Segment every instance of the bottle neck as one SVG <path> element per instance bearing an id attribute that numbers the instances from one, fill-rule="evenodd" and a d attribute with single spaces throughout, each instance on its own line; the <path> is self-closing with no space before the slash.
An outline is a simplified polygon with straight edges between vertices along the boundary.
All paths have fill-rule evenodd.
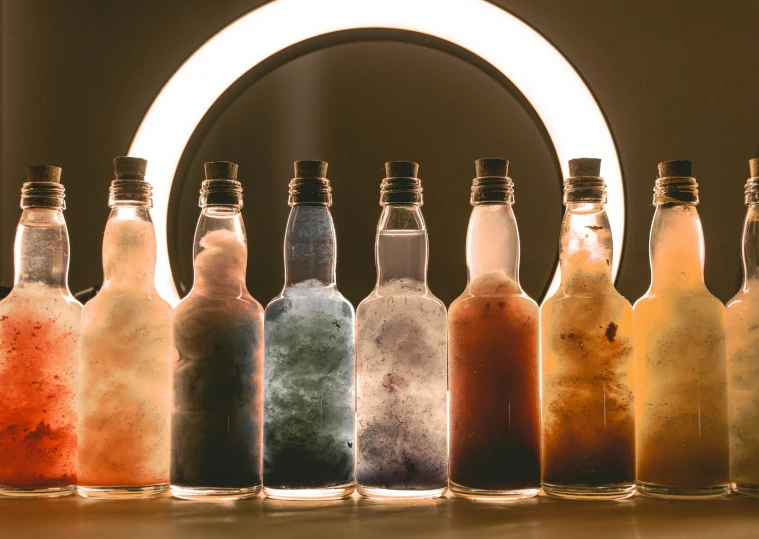
<path id="1" fill-rule="evenodd" d="M 68 290 L 69 246 L 69 239 L 66 224 L 61 209 L 29 207 L 23 211 L 16 233 L 14 249 L 15 276 L 14 287 L 23 288 L 35 285 Z"/>
<path id="2" fill-rule="evenodd" d="M 285 289 L 309 281 L 313 284 L 328 287 L 334 286 L 336 282 L 336 238 L 333 220 L 328 207 L 322 204 L 296 205 L 292 206 L 287 226 L 284 247 L 285 271 Z"/>
<path id="3" fill-rule="evenodd" d="M 241 297 L 248 294 L 245 282 L 247 262 L 247 240 L 243 221 L 239 207 L 232 205 L 210 205 L 202 208 L 196 229 L 194 248 L 194 276 L 193 293 L 208 296 L 222 296 Z"/>
<path id="4" fill-rule="evenodd" d="M 156 237 L 148 206 L 141 204 L 117 203 L 112 205 L 112 209 L 105 229 L 103 246 L 104 287 L 127 288 L 149 293 L 154 291 L 154 277 L 156 262 Z"/>
<path id="5" fill-rule="evenodd" d="M 519 289 L 519 269 L 520 245 L 517 224 L 511 204 L 479 204 L 474 206 L 470 217 L 467 235 L 466 248 L 466 254 L 469 284 L 486 276 L 499 276 Z M 496 293 L 503 293 L 508 291 L 499 289 Z"/>
<path id="6" fill-rule="evenodd" d="M 759 204 L 753 203 L 748 205 L 744 224 L 742 240 L 742 257 L 744 273 L 743 284 L 743 290 L 747 293 L 750 289 L 759 290 Z"/>
<path id="7" fill-rule="evenodd" d="M 603 202 L 567 202 L 560 235 L 560 261 L 562 285 L 567 293 L 584 293 L 613 286 L 611 274 L 612 250 L 613 246 L 610 226 Z"/>
<path id="8" fill-rule="evenodd" d="M 375 249 L 375 255 L 377 270 L 377 290 L 380 291 L 400 286 L 405 289 L 413 289 L 423 293 L 427 291 L 428 239 L 426 228 L 420 205 L 414 204 L 385 204 L 379 221 Z"/>
<path id="9" fill-rule="evenodd" d="M 704 256 L 705 250 L 702 226 L 695 204 L 682 202 L 671 202 L 657 205 L 652 225 L 650 240 L 650 253 L 652 277 L 651 289 L 665 290 L 669 292 L 704 287 Z"/>

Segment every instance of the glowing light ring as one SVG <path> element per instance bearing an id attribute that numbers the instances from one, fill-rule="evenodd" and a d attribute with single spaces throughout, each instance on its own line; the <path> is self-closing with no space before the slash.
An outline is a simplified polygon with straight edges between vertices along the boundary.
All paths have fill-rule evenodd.
<path id="1" fill-rule="evenodd" d="M 614 141 L 601 110 L 580 76 L 558 50 L 528 25 L 506 11 L 484 0 L 276 0 L 248 13 L 219 32 L 199 48 L 180 68 L 164 86 L 141 122 L 128 153 L 149 159 L 147 180 L 153 184 L 154 204 L 153 217 L 156 225 L 158 249 L 156 285 L 160 295 L 176 306 L 179 298 L 172 275 L 167 242 L 168 205 L 173 179 L 186 145 L 206 112 L 235 81 L 255 66 L 280 51 L 305 40 L 337 31 L 376 28 L 410 31 L 435 37 L 452 43 L 475 54 L 504 74 L 529 101 L 546 127 L 561 165 L 564 176 L 568 175 L 567 160 L 577 157 L 598 157 L 603 160 L 602 173 L 607 183 L 608 201 L 607 207 L 615 246 L 612 267 L 613 277 L 618 273 L 624 239 L 625 211 L 623 179 Z M 559 284 L 559 270 L 557 266 L 548 295 L 552 294 Z"/>

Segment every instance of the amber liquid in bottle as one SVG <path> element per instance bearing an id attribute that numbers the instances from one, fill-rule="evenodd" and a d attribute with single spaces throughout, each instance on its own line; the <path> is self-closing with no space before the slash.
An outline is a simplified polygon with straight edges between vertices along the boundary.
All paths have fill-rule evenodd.
<path id="1" fill-rule="evenodd" d="M 745 201 L 748 208 L 743 229 L 743 259 L 744 275 L 743 286 L 727 305 L 727 328 L 728 392 L 730 440 L 730 474 L 732 490 L 738 494 L 759 497 L 759 157 L 751 160 L 751 178 L 746 182 Z"/>
<path id="2" fill-rule="evenodd" d="M 570 160 L 570 177 L 565 182 L 564 198 L 566 209 L 562 224 L 560 249 L 561 283 L 556 293 L 541 306 L 543 390 L 543 446 L 542 481 L 545 494 L 569 498 L 622 499 L 634 494 L 634 426 L 632 324 L 632 310 L 629 302 L 616 291 L 611 277 L 612 239 L 608 218 L 605 211 L 605 186 L 599 175 L 601 161 L 593 159 Z"/>
<path id="3" fill-rule="evenodd" d="M 650 249 L 652 281 L 648 292 L 635 303 L 634 311 L 636 367 L 637 489 L 643 494 L 662 497 L 714 497 L 728 493 L 728 430 L 725 325 L 725 309 L 721 302 L 709 293 L 704 282 L 704 239 L 696 205 L 698 201 L 697 183 L 690 173 L 690 161 L 674 161 L 660 164 L 660 177 L 656 183 L 654 202 L 656 209 L 651 231 Z"/>
<path id="4" fill-rule="evenodd" d="M 500 159 L 485 159 L 477 161 L 477 175 L 472 188 L 472 210 L 467 238 L 467 260 L 469 281 L 463 294 L 450 305 L 448 320 L 449 384 L 450 388 L 450 487 L 452 492 L 462 497 L 490 499 L 517 499 L 536 495 L 540 489 L 540 443 L 539 314 L 537 304 L 523 292 L 519 283 L 519 235 L 513 210 L 513 182 L 506 177 L 508 162 Z"/>

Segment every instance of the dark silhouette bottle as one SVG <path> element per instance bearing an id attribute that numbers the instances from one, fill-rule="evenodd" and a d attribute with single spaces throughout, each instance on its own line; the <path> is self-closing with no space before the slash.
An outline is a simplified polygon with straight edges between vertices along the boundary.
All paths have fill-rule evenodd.
<path id="1" fill-rule="evenodd" d="M 196 228 L 193 289 L 176 307 L 174 318 L 174 342 L 178 355 L 173 370 L 172 436 L 171 453 L 171 491 L 174 496 L 187 499 L 231 500 L 255 496 L 261 489 L 261 434 L 263 419 L 263 308 L 248 292 L 245 281 L 248 251 L 244 224 L 240 210 L 243 206 L 241 185 L 237 180 L 237 165 L 229 162 L 205 163 L 206 180 L 202 184 L 200 200 L 201 214 Z"/>
<path id="2" fill-rule="evenodd" d="M 22 189 L 21 204 L 23 211 L 17 229 L 14 249 L 15 277 L 13 290 L 0 304 L 0 478 L 0 496 L 19 497 L 53 497 L 71 494 L 76 491 L 76 457 L 77 451 L 76 406 L 81 314 L 82 306 L 70 293 L 67 280 L 69 264 L 69 240 L 64 216 L 64 188 L 60 181 L 61 168 L 49 166 L 28 167 L 27 180 Z"/>
<path id="3" fill-rule="evenodd" d="M 282 292 L 268 304 L 265 313 L 264 490 L 269 497 L 283 499 L 339 499 L 350 495 L 354 489 L 354 313 L 352 305 L 338 292 L 336 284 L 336 236 L 329 208 L 332 203 L 331 188 L 326 177 L 327 163 L 323 161 L 296 161 L 295 177 L 290 183 L 290 212 L 284 244 L 285 282 Z"/>
<path id="4" fill-rule="evenodd" d="M 522 289 L 519 283 L 519 235 L 513 210 L 513 182 L 507 176 L 509 162 L 501 159 L 481 159 L 476 162 L 477 177 L 472 184 L 471 203 L 473 207 L 467 237 L 468 284 L 463 294 L 451 304 L 448 314 L 448 350 L 450 401 L 450 488 L 455 494 L 472 498 L 522 498 L 536 495 L 540 489 L 540 424 L 539 307 Z"/>

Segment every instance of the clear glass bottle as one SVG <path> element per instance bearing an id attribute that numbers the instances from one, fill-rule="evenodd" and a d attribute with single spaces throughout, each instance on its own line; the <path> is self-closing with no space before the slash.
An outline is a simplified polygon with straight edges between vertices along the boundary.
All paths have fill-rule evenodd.
<path id="1" fill-rule="evenodd" d="M 455 494 L 470 498 L 497 499 L 518 499 L 536 495 L 540 489 L 540 395 L 539 310 L 537 304 L 522 289 L 519 282 L 519 264 L 520 248 L 518 228 L 512 208 L 514 201 L 512 180 L 507 177 L 508 161 L 500 159 L 481 159 L 476 162 L 477 179 L 473 180 L 471 202 L 473 207 L 467 237 L 468 282 L 465 291 L 450 306 L 448 316 L 448 353 L 450 396 L 450 488 Z"/>
<path id="2" fill-rule="evenodd" d="M 654 192 L 655 213 L 651 229 L 650 248 L 652 279 L 649 290 L 634 305 L 636 372 L 637 484 L 641 494 L 662 497 L 716 497 L 728 494 L 728 429 L 725 324 L 725 308 L 719 300 L 710 294 L 704 283 L 704 242 L 701 224 L 696 207 L 698 200 L 698 185 L 692 176 L 690 161 L 669 161 L 660 164 Z"/>
<path id="3" fill-rule="evenodd" d="M 606 196 L 605 184 L 600 175 L 600 159 L 582 158 L 569 161 L 570 177 L 564 181 L 564 201 L 566 208 L 561 227 L 560 252 L 561 283 L 556 293 L 541 305 L 542 357 L 542 418 L 543 424 L 542 453 L 542 482 L 545 494 L 566 498 L 621 499 L 634 495 L 635 464 L 633 324 L 631 305 L 615 289 L 611 274 L 612 238 L 608 217 L 605 210 Z"/>
<path id="4" fill-rule="evenodd" d="M 17 229 L 14 251 L 15 273 L 14 286 L 9 296 L 0 302 L 0 410 L 0 496 L 17 497 L 52 497 L 70 495 L 76 490 L 76 399 L 81 310 L 82 306 L 71 294 L 68 287 L 69 239 L 64 216 L 64 187 L 60 183 L 61 168 L 48 166 L 28 167 L 27 181 L 23 186 L 21 200 L 22 215 Z"/>
<path id="5" fill-rule="evenodd" d="M 298 500 L 339 499 L 349 496 L 354 490 L 354 342 L 355 320 L 353 307 L 338 291 L 336 285 L 336 235 L 329 208 L 332 204 L 331 187 L 326 177 L 327 163 L 323 161 L 296 161 L 295 177 L 290 183 L 290 213 L 284 243 L 285 283 L 282 292 L 270 302 L 265 312 L 264 492 L 272 498 Z"/>
<path id="6" fill-rule="evenodd" d="M 742 250 L 744 274 L 742 289 L 726 304 L 727 328 L 726 338 L 728 369 L 728 393 L 730 441 L 730 477 L 732 490 L 738 494 L 759 497 L 759 200 L 759 157 L 750 161 L 751 178 L 747 180 L 745 187 L 745 202 L 748 207 L 743 228 Z"/>
<path id="7" fill-rule="evenodd" d="M 121 157 L 114 159 L 116 179 L 111 183 L 109 205 L 112 210 L 106 226 L 103 243 L 104 282 L 99 294 L 85 304 L 82 321 L 78 431 L 79 438 L 78 469 L 78 494 L 90 498 L 128 498 L 157 496 L 169 488 L 169 463 L 172 344 L 172 310 L 170 305 L 158 295 L 154 283 L 156 256 L 156 237 L 150 214 L 152 187 L 144 180 L 146 161 L 138 158 Z"/>
<path id="8" fill-rule="evenodd" d="M 201 213 L 196 230 L 194 252 L 194 282 L 192 290 L 176 307 L 173 320 L 174 342 L 178 357 L 173 366 L 173 384 L 170 489 L 175 497 L 194 500 L 233 500 L 255 496 L 261 489 L 261 433 L 263 421 L 263 308 L 249 293 L 245 282 L 248 252 L 245 228 L 240 210 L 243 206 L 241 185 L 237 180 L 237 165 L 229 162 L 205 162 L 205 180 L 202 185 L 200 200 Z"/>
<path id="9" fill-rule="evenodd" d="M 357 361 L 357 447 L 356 470 L 357 489 L 362 495 L 374 498 L 431 498 L 443 495 L 447 489 L 447 366 L 446 311 L 444 304 L 431 293 L 427 285 L 428 237 L 421 210 L 422 190 L 416 163 L 399 161 L 386 163 L 387 178 L 382 182 L 380 203 L 383 207 L 377 230 L 376 249 L 377 281 L 374 291 L 358 306 L 356 347 Z"/>

